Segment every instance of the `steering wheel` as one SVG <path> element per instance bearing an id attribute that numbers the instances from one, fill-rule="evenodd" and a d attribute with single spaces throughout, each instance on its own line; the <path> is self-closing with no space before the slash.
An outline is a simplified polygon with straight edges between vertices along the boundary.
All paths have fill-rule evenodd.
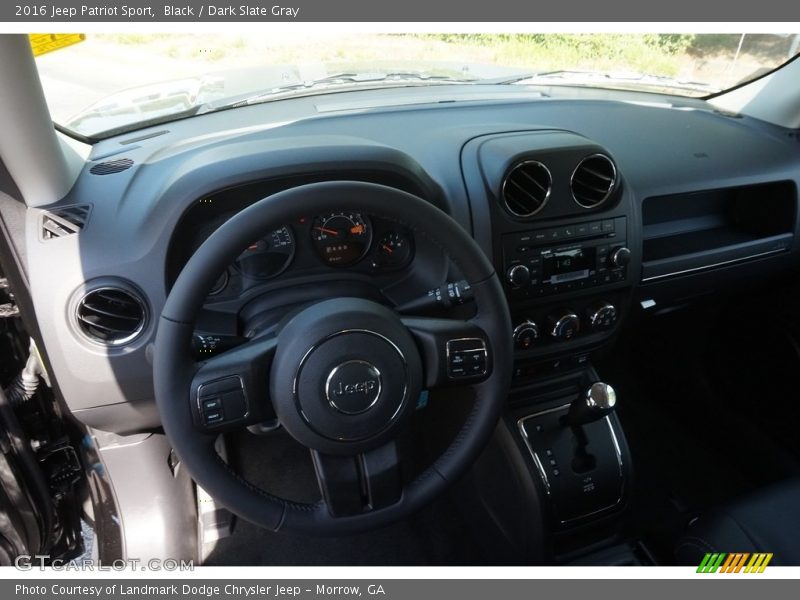
<path id="1" fill-rule="evenodd" d="M 168 295 L 158 326 L 153 363 L 155 394 L 164 430 L 188 472 L 210 495 L 238 516 L 271 530 L 318 535 L 337 535 L 374 529 L 406 517 L 436 497 L 468 468 L 487 442 L 499 418 L 510 386 L 512 358 L 511 322 L 504 294 L 490 261 L 461 226 L 442 211 L 418 197 L 393 188 L 370 183 L 343 181 L 303 185 L 271 195 L 242 210 L 219 227 L 190 258 Z M 216 278 L 252 240 L 297 218 L 299 214 L 322 214 L 344 208 L 391 219 L 434 242 L 457 266 L 473 290 L 476 314 L 469 320 L 403 316 L 375 301 L 345 297 L 324 300 L 296 312 L 275 335 L 263 336 L 199 363 L 190 351 L 195 320 Z M 286 432 L 311 451 L 322 499 L 313 505 L 284 500 L 243 480 L 214 451 L 217 435 L 264 421 L 270 414 L 270 403 Z M 422 389 L 462 385 L 471 388 L 474 404 L 450 446 L 425 470 L 405 482 L 395 439 L 417 406 Z"/>

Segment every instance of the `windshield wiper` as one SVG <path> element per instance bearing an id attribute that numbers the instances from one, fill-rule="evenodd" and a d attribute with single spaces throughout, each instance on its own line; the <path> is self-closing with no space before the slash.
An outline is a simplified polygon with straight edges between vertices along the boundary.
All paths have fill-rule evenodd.
<path id="1" fill-rule="evenodd" d="M 719 90 L 702 82 L 686 81 L 664 76 L 640 73 L 623 73 L 569 70 L 552 70 L 554 71 L 534 72 L 522 74 L 509 78 L 495 80 L 494 83 L 501 84 L 528 84 L 551 83 L 560 81 L 570 85 L 596 85 L 609 84 L 621 86 L 687 90 L 708 94 Z"/>
<path id="2" fill-rule="evenodd" d="M 258 92 L 234 99 L 228 99 L 218 103 L 209 103 L 201 107 L 198 114 L 251 105 L 301 95 L 307 90 L 311 93 L 324 89 L 334 89 L 344 91 L 348 89 L 372 85 L 389 87 L 394 86 L 428 85 L 435 84 L 472 84 L 478 79 L 470 78 L 461 79 L 448 76 L 414 72 L 398 71 L 385 73 L 381 72 L 370 73 L 342 72 L 315 79 L 303 80 L 283 85 L 275 86 Z"/>

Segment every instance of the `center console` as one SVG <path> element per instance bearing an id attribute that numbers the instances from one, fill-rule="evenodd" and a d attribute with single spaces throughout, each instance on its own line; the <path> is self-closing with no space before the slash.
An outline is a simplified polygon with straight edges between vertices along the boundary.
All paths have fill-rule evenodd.
<path id="1" fill-rule="evenodd" d="M 641 272 L 640 234 L 634 223 L 633 199 L 612 156 L 602 146 L 574 133 L 548 130 L 491 135 L 471 140 L 464 149 L 462 158 L 477 240 L 493 255 L 497 272 L 503 276 L 505 292 L 514 325 L 515 363 L 509 410 L 494 440 L 504 464 L 489 458 L 492 486 L 509 485 L 508 493 L 521 500 L 514 510 L 488 505 L 487 511 L 507 524 L 486 526 L 506 538 L 502 547 L 526 547 L 528 543 L 514 533 L 514 523 L 529 522 L 528 537 L 537 526 L 546 532 L 544 543 L 553 557 L 568 556 L 571 547 L 580 548 L 613 534 L 614 523 L 626 504 L 632 465 L 622 429 L 614 411 L 617 398 L 612 387 L 600 382 L 590 363 L 593 355 L 609 347 L 631 305 L 633 287 Z M 510 468 L 505 484 L 499 483 L 497 473 Z M 498 502 L 487 492 L 486 504 Z"/>

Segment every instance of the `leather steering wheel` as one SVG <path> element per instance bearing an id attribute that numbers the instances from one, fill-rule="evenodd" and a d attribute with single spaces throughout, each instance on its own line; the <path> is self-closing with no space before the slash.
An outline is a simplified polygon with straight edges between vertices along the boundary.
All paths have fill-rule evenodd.
<path id="1" fill-rule="evenodd" d="M 171 289 L 159 321 L 154 354 L 155 395 L 164 430 L 190 475 L 214 498 L 240 517 L 271 530 L 320 535 L 337 535 L 375 529 L 405 517 L 433 499 L 466 470 L 486 444 L 501 414 L 510 384 L 512 359 L 511 321 L 501 285 L 489 260 L 462 227 L 438 208 L 409 193 L 376 184 L 344 181 L 303 185 L 266 197 L 233 216 L 215 231 L 191 257 Z M 190 350 L 195 321 L 216 278 L 252 240 L 297 218 L 300 214 L 322 214 L 345 208 L 391 219 L 434 242 L 455 264 L 471 286 L 476 307 L 475 316 L 468 320 L 401 316 L 385 305 L 359 298 L 333 298 L 300 310 L 274 335 L 263 336 L 199 363 Z M 218 435 L 264 421 L 270 413 L 270 405 L 289 435 L 311 450 L 322 500 L 312 505 L 283 500 L 245 481 L 219 457 L 213 446 Z M 470 387 L 474 405 L 449 447 L 424 471 L 404 483 L 401 462 L 394 440 L 415 410 L 422 389 L 461 385 Z"/>

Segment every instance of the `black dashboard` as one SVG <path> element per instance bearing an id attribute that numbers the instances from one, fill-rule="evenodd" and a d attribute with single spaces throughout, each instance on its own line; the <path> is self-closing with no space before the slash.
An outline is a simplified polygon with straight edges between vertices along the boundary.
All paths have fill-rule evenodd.
<path id="1" fill-rule="evenodd" d="M 582 363 L 594 349 L 607 347 L 630 312 L 656 309 L 795 267 L 800 147 L 795 132 L 717 111 L 703 101 L 644 94 L 551 88 L 546 98 L 525 88 L 488 86 L 479 93 L 464 87 L 343 93 L 269 103 L 184 120 L 103 141 L 92 148 L 90 161 L 67 199 L 44 210 L 27 223 L 33 296 L 46 345 L 63 349 L 51 359 L 72 410 L 92 425 L 127 431 L 154 425 L 158 419 L 152 400 L 152 348 L 156 319 L 173 282 L 189 256 L 226 218 L 270 193 L 305 183 L 335 179 L 371 181 L 413 193 L 438 206 L 469 231 L 490 258 L 503 282 L 515 326 L 517 382 Z M 395 306 L 461 277 L 434 243 L 375 215 L 359 214 L 346 207 L 323 216 L 299 212 L 296 219 L 252 242 L 209 291 L 199 330 L 249 336 L 272 327 L 286 308 L 335 294 L 363 295 Z M 87 297 L 107 301 L 109 292 L 128 296 L 125 318 L 141 318 L 120 344 L 87 336 L 86 320 L 106 326 L 101 313 L 87 314 Z M 76 213 L 83 219 L 77 235 L 44 235 L 46 219 Z"/>

